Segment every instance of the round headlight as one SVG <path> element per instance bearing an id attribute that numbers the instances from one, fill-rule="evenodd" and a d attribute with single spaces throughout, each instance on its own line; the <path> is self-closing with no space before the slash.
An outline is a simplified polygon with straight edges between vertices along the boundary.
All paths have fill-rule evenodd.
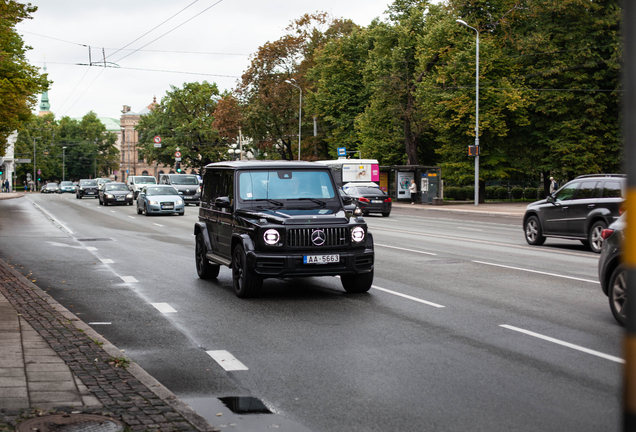
<path id="1" fill-rule="evenodd" d="M 183 204 L 183 201 L 182 200 L 178 200 L 177 199 L 176 204 L 179 205 Z"/>
<path id="2" fill-rule="evenodd" d="M 263 238 L 265 243 L 269 245 L 274 245 L 278 243 L 280 239 L 280 235 L 278 231 L 274 229 L 268 229 L 264 234 Z"/>
<path id="3" fill-rule="evenodd" d="M 365 232 L 363 228 L 358 226 L 358 227 L 353 228 L 351 233 L 352 239 L 355 242 L 360 242 L 364 239 L 365 235 Z"/>
<path id="4" fill-rule="evenodd" d="M 157 201 L 151 200 L 150 199 L 149 204 L 153 205 L 157 205 L 160 203 Z"/>

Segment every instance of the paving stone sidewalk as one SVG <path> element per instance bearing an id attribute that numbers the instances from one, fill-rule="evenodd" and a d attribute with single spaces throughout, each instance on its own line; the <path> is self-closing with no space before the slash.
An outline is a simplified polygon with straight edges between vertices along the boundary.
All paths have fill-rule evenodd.
<path id="1" fill-rule="evenodd" d="M 17 424 L 27 419 L 45 415 L 66 413 L 103 415 L 119 421 L 132 431 L 218 431 L 135 363 L 130 361 L 115 347 L 4 261 L 0 259 L 0 431 L 13 431 Z"/>

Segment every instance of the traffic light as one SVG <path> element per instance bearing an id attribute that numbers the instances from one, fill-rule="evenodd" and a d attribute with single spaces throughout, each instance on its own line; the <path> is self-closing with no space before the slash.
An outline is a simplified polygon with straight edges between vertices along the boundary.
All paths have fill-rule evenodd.
<path id="1" fill-rule="evenodd" d="M 5 168 L 3 164 L 1 167 L 0 165 L 0 175 L 3 175 L 4 173 L 4 168 Z"/>
<path id="2" fill-rule="evenodd" d="M 181 173 L 180 161 L 179 163 L 177 160 L 176 165 L 176 171 L 177 173 Z"/>

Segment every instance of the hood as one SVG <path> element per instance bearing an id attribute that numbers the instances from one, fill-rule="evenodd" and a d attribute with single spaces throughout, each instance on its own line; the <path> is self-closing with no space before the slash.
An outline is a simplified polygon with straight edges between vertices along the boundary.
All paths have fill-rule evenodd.
<path id="1" fill-rule="evenodd" d="M 527 209 L 530 209 L 540 205 L 548 203 L 547 199 L 543 199 L 543 200 L 536 201 L 529 204 L 528 203 Z"/>
<path id="2" fill-rule="evenodd" d="M 126 195 L 132 192 L 129 190 L 126 191 L 104 191 L 105 194 L 120 195 Z"/>
<path id="3" fill-rule="evenodd" d="M 279 210 L 271 209 L 260 209 L 256 210 L 248 209 L 238 209 L 235 214 L 240 217 L 259 220 L 264 219 L 270 223 L 286 225 L 304 225 L 327 224 L 347 224 L 351 216 L 341 209 L 335 212 L 327 208 L 317 208 L 315 209 L 299 209 L 295 210 L 283 209 Z"/>
<path id="4" fill-rule="evenodd" d="M 183 185 L 171 184 L 176 190 L 180 191 L 184 191 L 188 190 L 191 192 L 196 192 L 199 187 L 201 187 L 197 184 L 198 185 Z"/>

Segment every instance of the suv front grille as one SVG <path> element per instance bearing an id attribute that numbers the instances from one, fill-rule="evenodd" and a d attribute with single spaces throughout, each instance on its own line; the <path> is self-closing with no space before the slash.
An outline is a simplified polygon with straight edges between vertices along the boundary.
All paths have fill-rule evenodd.
<path id="1" fill-rule="evenodd" d="M 287 245 L 291 247 L 324 247 L 343 246 L 349 243 L 350 234 L 348 228 L 340 227 L 342 228 L 306 228 L 290 229 L 287 234 Z M 316 244 L 312 240 L 312 234 L 316 231 L 322 231 L 324 234 L 324 243 L 320 244 L 321 238 Z"/>

